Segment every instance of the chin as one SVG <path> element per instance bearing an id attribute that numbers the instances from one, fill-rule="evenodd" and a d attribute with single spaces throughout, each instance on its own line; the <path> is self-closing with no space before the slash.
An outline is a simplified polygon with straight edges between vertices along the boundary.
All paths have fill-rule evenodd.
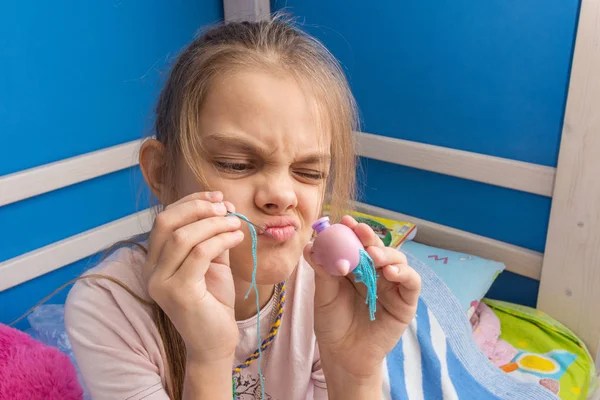
<path id="1" fill-rule="evenodd" d="M 282 265 L 273 266 L 273 269 L 267 268 L 263 271 L 259 268 L 257 275 L 257 284 L 262 285 L 273 285 L 288 280 L 294 271 L 297 266 L 298 262 L 294 262 L 285 267 L 280 266 Z M 250 274 L 248 281 L 251 281 L 251 276 Z"/>
<path id="2" fill-rule="evenodd" d="M 295 252 L 286 251 L 274 251 L 264 252 L 269 255 L 262 258 L 260 250 L 258 253 L 258 266 L 256 279 L 258 284 L 276 284 L 289 279 L 297 266 L 301 258 L 301 253 L 296 255 Z M 234 273 L 240 278 L 247 282 L 251 282 L 253 269 L 252 260 L 249 262 L 245 259 L 247 265 L 236 263 L 233 257 L 231 263 Z"/>
<path id="3" fill-rule="evenodd" d="M 288 280 L 294 271 L 301 259 L 304 247 L 310 238 L 309 235 L 299 235 L 290 240 L 282 243 L 264 242 L 259 239 L 257 254 L 257 261 L 258 265 L 257 274 L 257 284 L 276 284 L 283 281 Z M 230 262 L 234 275 L 238 278 L 248 282 L 252 282 L 252 273 L 253 267 L 252 258 L 248 257 L 251 253 L 251 242 L 245 239 L 240 245 L 230 251 Z M 304 236 L 308 236 L 305 241 Z"/>

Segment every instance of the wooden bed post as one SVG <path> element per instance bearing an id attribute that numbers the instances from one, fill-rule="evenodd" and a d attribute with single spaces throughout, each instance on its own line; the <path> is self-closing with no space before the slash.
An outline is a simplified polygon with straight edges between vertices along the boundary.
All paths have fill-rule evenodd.
<path id="1" fill-rule="evenodd" d="M 248 21 L 255 22 L 267 19 L 270 17 L 270 0 L 223 0 L 224 8 L 224 15 L 225 21 Z"/>
<path id="2" fill-rule="evenodd" d="M 600 335 L 600 0 L 582 0 L 563 129 L 548 234 L 539 292 L 538 308 L 565 324 L 583 339 L 599 365 Z"/>

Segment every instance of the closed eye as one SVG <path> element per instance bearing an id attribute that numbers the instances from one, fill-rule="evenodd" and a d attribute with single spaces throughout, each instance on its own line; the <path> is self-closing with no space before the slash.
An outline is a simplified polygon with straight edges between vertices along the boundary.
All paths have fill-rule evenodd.
<path id="1" fill-rule="evenodd" d="M 325 178 L 325 174 L 324 173 L 319 171 L 303 170 L 298 170 L 294 172 L 296 173 L 296 174 L 305 178 L 313 180 L 321 180 Z"/>
<path id="2" fill-rule="evenodd" d="M 247 172 L 252 169 L 253 169 L 253 165 L 249 163 L 235 162 L 219 161 L 215 161 L 215 166 L 219 169 L 229 172 L 236 173 L 242 173 Z"/>

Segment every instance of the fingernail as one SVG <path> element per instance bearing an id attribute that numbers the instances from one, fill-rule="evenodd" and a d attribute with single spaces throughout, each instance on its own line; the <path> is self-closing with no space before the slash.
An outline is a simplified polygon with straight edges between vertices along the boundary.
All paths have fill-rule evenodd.
<path id="1" fill-rule="evenodd" d="M 393 265 L 392 265 L 388 268 L 390 268 L 393 274 L 398 274 L 400 272 L 398 267 Z"/>
<path id="2" fill-rule="evenodd" d="M 220 200 L 221 193 L 217 191 L 213 191 L 215 192 L 209 192 L 207 196 L 212 200 L 215 201 Z"/>
<path id="3" fill-rule="evenodd" d="M 214 211 L 219 214 L 226 214 L 227 211 L 225 205 L 222 203 L 214 203 L 213 206 Z"/>

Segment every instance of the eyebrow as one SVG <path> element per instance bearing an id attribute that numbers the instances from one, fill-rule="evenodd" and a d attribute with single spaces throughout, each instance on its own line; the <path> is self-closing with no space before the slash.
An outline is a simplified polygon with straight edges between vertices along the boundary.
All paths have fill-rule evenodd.
<path id="1" fill-rule="evenodd" d="M 270 154 L 268 151 L 252 141 L 239 136 L 225 133 L 211 133 L 205 137 L 206 142 L 212 145 L 221 147 L 233 148 L 242 152 L 256 154 L 265 156 Z M 328 163 L 332 160 L 330 154 L 318 153 L 310 153 L 312 154 L 302 155 L 296 158 L 294 162 L 298 163 L 307 164 Z"/>
<path id="2" fill-rule="evenodd" d="M 306 164 L 308 164 L 327 163 L 331 161 L 331 156 L 326 154 L 318 153 L 313 153 L 315 154 L 311 154 L 301 157 L 299 157 L 296 161 L 296 162 Z"/>
<path id="3" fill-rule="evenodd" d="M 218 133 L 209 134 L 205 139 L 207 143 L 225 147 L 230 148 L 234 148 L 243 152 L 248 153 L 256 153 L 260 154 L 264 153 L 264 149 L 262 149 L 251 141 L 246 139 L 242 137 L 236 136 L 229 134 Z"/>

